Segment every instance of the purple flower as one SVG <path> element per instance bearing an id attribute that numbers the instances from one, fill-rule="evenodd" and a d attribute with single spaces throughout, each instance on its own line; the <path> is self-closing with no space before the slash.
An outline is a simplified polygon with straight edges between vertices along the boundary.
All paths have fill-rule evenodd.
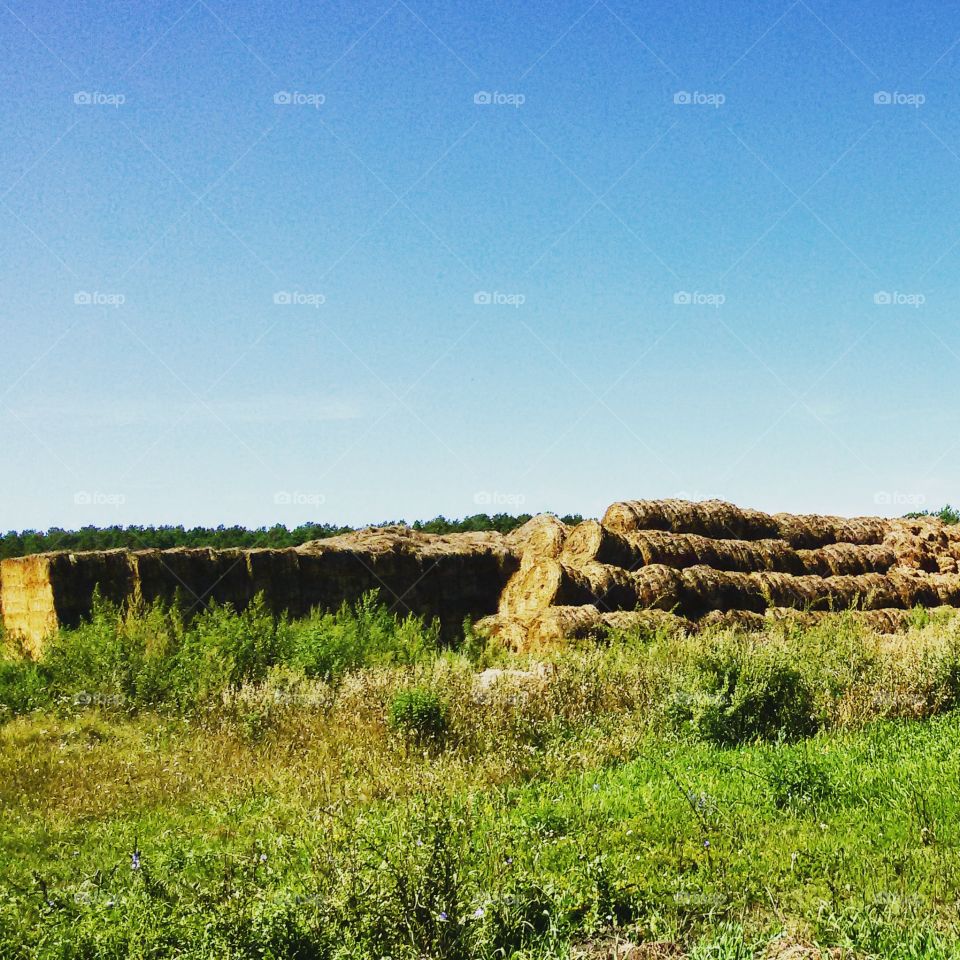
<path id="1" fill-rule="evenodd" d="M 708 839 L 704 841 L 704 848 L 710 848 L 710 842 Z"/>
<path id="2" fill-rule="evenodd" d="M 141 863 L 140 854 L 139 850 L 135 849 L 132 855 L 131 860 L 131 869 L 135 871 L 140 869 Z"/>
<path id="3" fill-rule="evenodd" d="M 448 919 L 448 915 L 445 911 L 441 911 L 439 915 L 438 914 L 438 919 L 441 921 L 447 921 Z"/>

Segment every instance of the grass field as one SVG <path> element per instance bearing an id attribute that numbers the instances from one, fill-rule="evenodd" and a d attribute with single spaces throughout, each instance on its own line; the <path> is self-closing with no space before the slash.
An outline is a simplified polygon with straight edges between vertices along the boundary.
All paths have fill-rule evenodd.
<path id="1" fill-rule="evenodd" d="M 841 614 L 813 630 L 778 630 L 763 636 L 615 636 L 605 647 L 583 646 L 533 660 L 505 654 L 467 633 L 457 650 L 440 648 L 436 631 L 415 620 L 398 621 L 370 598 L 356 608 L 288 624 L 256 606 L 241 615 L 216 609 L 190 621 L 157 607 L 126 614 L 101 606 L 90 624 L 58 635 L 39 664 L 25 663 L 11 649 L 0 663 L 0 957 L 244 957 L 778 957 L 830 956 L 960 957 L 960 620 L 917 613 L 910 633 L 894 639 L 865 634 Z"/>

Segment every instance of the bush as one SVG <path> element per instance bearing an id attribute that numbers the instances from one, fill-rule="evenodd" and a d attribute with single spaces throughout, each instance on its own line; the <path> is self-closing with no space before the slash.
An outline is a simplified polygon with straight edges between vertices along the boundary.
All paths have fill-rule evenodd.
<path id="1" fill-rule="evenodd" d="M 672 692 L 668 705 L 668 715 L 677 727 L 688 731 L 699 739 L 722 746 L 740 744 L 758 740 L 793 739 L 813 734 L 818 727 L 813 690 L 798 667 L 785 657 L 785 651 L 756 646 L 745 637 L 719 637 L 715 648 L 694 658 L 691 668 Z"/>
<path id="2" fill-rule="evenodd" d="M 29 660 L 8 660 L 0 659 L 0 724 L 11 715 L 23 713 L 47 702 L 49 698 L 44 677 L 38 665 Z"/>
<path id="3" fill-rule="evenodd" d="M 388 710 L 388 725 L 394 731 L 417 740 L 438 739 L 445 733 L 447 725 L 447 713 L 445 705 L 437 694 L 425 688 L 412 688 L 397 693 L 390 702 Z"/>
<path id="4" fill-rule="evenodd" d="M 438 649 L 439 630 L 436 624 L 425 625 L 422 619 L 411 616 L 400 619 L 380 603 L 377 592 L 371 591 L 352 607 L 345 603 L 334 613 L 315 613 L 292 626 L 292 661 L 310 677 L 337 679 L 350 670 L 367 665 L 412 664 L 431 657 Z"/>

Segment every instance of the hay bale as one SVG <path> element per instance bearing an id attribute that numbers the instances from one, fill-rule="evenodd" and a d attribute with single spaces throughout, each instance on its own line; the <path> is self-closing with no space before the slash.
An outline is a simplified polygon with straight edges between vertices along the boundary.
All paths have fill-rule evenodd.
<path id="1" fill-rule="evenodd" d="M 861 545 L 846 543 L 836 543 L 813 549 L 801 549 L 795 551 L 803 569 L 799 572 L 823 577 L 875 573 L 886 573 L 896 564 L 896 556 L 893 549 L 887 543 Z"/>
<path id="2" fill-rule="evenodd" d="M 926 607 L 933 607 L 939 605 L 940 601 L 936 584 L 932 580 L 931 575 L 921 571 L 901 568 L 896 568 L 887 575 L 891 585 L 898 595 L 900 603 L 889 605 L 909 609 L 917 606 Z"/>
<path id="3" fill-rule="evenodd" d="M 677 635 L 694 633 L 696 628 L 695 624 L 688 619 L 660 609 L 651 609 L 647 610 L 631 610 L 604 612 L 600 614 L 600 620 L 609 631 L 654 633 L 664 629 Z"/>
<path id="4" fill-rule="evenodd" d="M 778 513 L 773 516 L 777 530 L 774 536 L 785 541 L 791 546 L 798 549 L 814 549 L 835 543 L 880 544 L 889 530 L 889 521 L 870 517 L 847 518 L 812 515 L 797 515 Z"/>
<path id="5" fill-rule="evenodd" d="M 4 628 L 13 637 L 18 639 L 29 656 L 39 656 L 45 639 L 58 628 L 53 588 L 50 576 L 50 553 L 4 560 L 0 564 L 4 594 L 3 605 Z"/>
<path id="6" fill-rule="evenodd" d="M 594 595 L 590 580 L 577 568 L 553 559 L 541 559 L 533 562 L 525 569 L 521 569 L 509 580 L 500 598 L 499 613 L 509 616 L 531 616 L 552 606 L 565 605 L 584 605 L 592 602 Z"/>
<path id="7" fill-rule="evenodd" d="M 736 630 L 744 632 L 761 632 L 768 627 L 769 622 L 763 614 L 751 611 L 741 610 L 712 610 L 695 623 L 698 631 L 719 630 Z"/>
<path id="8" fill-rule="evenodd" d="M 474 625 L 474 629 L 479 636 L 498 641 L 507 649 L 514 651 L 519 651 L 526 648 L 530 618 L 526 618 L 504 615 L 498 613 L 481 618 Z"/>
<path id="9" fill-rule="evenodd" d="M 250 549 L 245 552 L 246 576 L 249 584 L 248 591 L 251 598 L 261 593 L 273 611 L 277 614 L 287 613 L 293 616 L 300 615 L 304 609 L 300 589 L 299 553 L 289 549 L 264 549 Z"/>
<path id="10" fill-rule="evenodd" d="M 612 504 L 601 519 L 603 525 L 622 534 L 639 530 L 661 530 L 670 532 L 699 534 L 710 538 L 748 540 L 777 537 L 777 525 L 771 516 L 760 511 L 739 508 L 725 501 L 713 500 L 698 502 L 670 499 L 627 501 Z"/>
<path id="11" fill-rule="evenodd" d="M 636 598 L 634 606 L 647 610 L 656 609 L 672 612 L 682 610 L 684 597 L 684 581 L 681 572 L 670 567 L 660 564 L 651 564 L 631 573 Z"/>
<path id="12" fill-rule="evenodd" d="M 222 604 L 230 604 L 237 609 L 243 609 L 251 598 L 250 585 L 244 550 L 216 550 L 209 548 L 175 548 L 168 550 L 137 550 L 130 555 L 133 583 L 133 587 L 146 602 L 159 601 L 165 603 L 180 602 L 187 611 L 199 610 L 212 601 Z"/>
<path id="13" fill-rule="evenodd" d="M 897 567 L 928 572 L 957 573 L 960 567 L 960 532 L 933 518 L 890 520 L 890 528 L 884 543 L 894 552 Z"/>
<path id="14" fill-rule="evenodd" d="M 445 638 L 455 639 L 466 617 L 476 619 L 495 612 L 504 587 L 520 566 L 519 558 L 499 533 L 486 532 L 433 535 L 402 526 L 375 528 L 308 543 L 296 549 L 298 557 L 300 601 L 303 608 L 334 608 L 345 602 L 354 602 L 370 590 L 379 590 L 381 600 L 394 612 L 438 619 Z"/>
<path id="15" fill-rule="evenodd" d="M 700 565 L 713 567 L 719 570 L 746 572 L 765 570 L 799 573 L 804 571 L 803 563 L 795 551 L 782 541 L 768 539 L 752 540 L 713 539 L 696 534 L 678 533 L 656 530 L 640 530 L 623 533 L 610 529 L 595 521 L 588 521 L 581 524 L 570 533 L 561 556 L 574 565 L 590 560 L 633 569 L 646 565 L 661 564 L 679 569 Z"/>
<path id="16" fill-rule="evenodd" d="M 566 539 L 560 558 L 571 566 L 578 566 L 590 561 L 595 561 L 631 570 L 648 562 L 637 539 L 623 535 L 604 526 L 596 520 L 586 520 L 572 529 Z"/>
<path id="17" fill-rule="evenodd" d="M 570 533 L 577 528 L 571 528 L 564 524 L 553 514 L 538 514 L 503 538 L 508 548 L 520 558 L 522 566 L 528 566 L 537 559 L 554 559 L 558 558 Z"/>
<path id="18" fill-rule="evenodd" d="M 526 649 L 539 649 L 560 645 L 566 640 L 599 639 L 605 631 L 600 612 L 595 605 L 559 606 L 544 611 L 533 617 L 528 628 Z"/>
<path id="19" fill-rule="evenodd" d="M 762 613 L 768 604 L 763 589 L 762 582 L 756 578 L 761 575 L 729 571 L 720 571 L 704 566 L 696 566 L 682 570 L 682 593 L 681 612 L 693 618 L 699 618 L 712 611 L 742 610 Z"/>

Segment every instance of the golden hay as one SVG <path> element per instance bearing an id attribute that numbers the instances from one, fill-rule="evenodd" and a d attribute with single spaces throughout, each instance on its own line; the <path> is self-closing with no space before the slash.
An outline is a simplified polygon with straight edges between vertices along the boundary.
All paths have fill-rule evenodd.
<path id="1" fill-rule="evenodd" d="M 50 632 L 88 616 L 95 587 L 118 604 L 132 596 L 169 601 L 178 595 L 193 608 L 215 601 L 241 608 L 261 592 L 275 611 L 301 616 L 314 607 L 335 608 L 373 589 L 393 612 L 439 619 L 445 635 L 456 636 L 465 617 L 484 618 L 515 647 L 530 635 L 545 643 L 557 633 L 615 629 L 615 623 L 667 622 L 666 616 L 698 618 L 700 625 L 736 623 L 746 628 L 787 615 L 767 612 L 796 610 L 795 621 L 822 611 L 853 609 L 878 613 L 874 619 L 886 628 L 898 619 L 890 610 L 947 605 L 960 607 L 960 530 L 931 517 L 897 520 L 768 514 L 719 501 L 639 500 L 611 504 L 601 522 L 591 520 L 569 528 L 552 515 L 538 515 L 507 536 L 493 532 L 434 535 L 402 526 L 371 528 L 285 550 L 227 550 L 193 549 L 57 553 L 5 561 L 0 566 L 0 614 L 8 632 L 22 634 L 35 653 Z"/>

